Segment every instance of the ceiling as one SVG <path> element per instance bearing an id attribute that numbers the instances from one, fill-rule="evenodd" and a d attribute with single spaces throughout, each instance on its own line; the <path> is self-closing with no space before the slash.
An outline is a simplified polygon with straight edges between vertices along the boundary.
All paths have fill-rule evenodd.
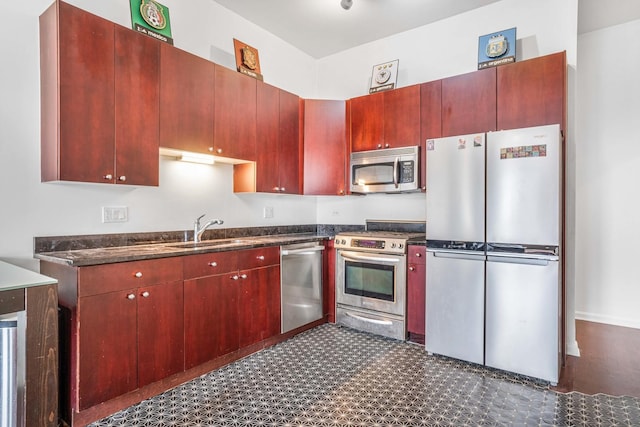
<path id="1" fill-rule="evenodd" d="M 291 44 L 314 58 L 320 58 L 372 41 L 421 26 L 490 4 L 499 0 L 355 0 L 350 10 L 344 10 L 340 5 L 340 0 L 212 0 Z M 579 8 L 579 34 L 626 22 L 640 18 L 640 0 L 578 0 Z"/>

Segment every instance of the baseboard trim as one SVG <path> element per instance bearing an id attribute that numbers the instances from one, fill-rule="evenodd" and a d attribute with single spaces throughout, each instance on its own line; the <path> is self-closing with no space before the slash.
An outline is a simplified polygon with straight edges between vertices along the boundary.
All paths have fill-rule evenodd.
<path id="1" fill-rule="evenodd" d="M 623 318 L 613 316 L 609 316 L 586 312 L 576 311 L 575 314 L 575 320 L 581 320 L 618 326 L 640 329 L 640 320 Z"/>

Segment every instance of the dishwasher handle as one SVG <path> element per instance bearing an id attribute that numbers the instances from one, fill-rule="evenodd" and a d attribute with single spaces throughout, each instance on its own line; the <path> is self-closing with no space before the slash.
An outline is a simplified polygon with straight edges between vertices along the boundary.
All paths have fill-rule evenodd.
<path id="1" fill-rule="evenodd" d="M 281 256 L 296 255 L 313 255 L 325 249 L 324 246 L 318 245 L 313 247 L 294 249 L 281 249 Z"/>

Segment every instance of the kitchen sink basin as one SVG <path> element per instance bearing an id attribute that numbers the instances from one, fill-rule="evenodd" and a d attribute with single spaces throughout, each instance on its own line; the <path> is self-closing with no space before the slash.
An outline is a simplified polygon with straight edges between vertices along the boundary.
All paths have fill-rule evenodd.
<path id="1" fill-rule="evenodd" d="M 186 249 L 192 248 L 195 249 L 212 247 L 225 246 L 249 245 L 257 242 L 254 240 L 246 239 L 222 239 L 218 240 L 212 240 L 197 242 L 192 241 L 172 244 L 167 245 L 168 247 Z"/>

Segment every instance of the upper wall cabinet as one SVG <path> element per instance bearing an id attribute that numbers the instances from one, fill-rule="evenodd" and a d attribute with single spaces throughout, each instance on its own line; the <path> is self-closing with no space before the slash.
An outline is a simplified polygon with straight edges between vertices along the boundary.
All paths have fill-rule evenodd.
<path id="1" fill-rule="evenodd" d="M 215 114 L 214 145 L 213 154 L 217 156 L 246 160 L 255 160 L 256 132 L 256 80 L 224 67 L 215 65 Z"/>
<path id="2" fill-rule="evenodd" d="M 161 45 L 161 63 L 160 80 L 161 84 L 160 105 L 160 147 L 210 154 L 213 152 L 214 130 L 214 91 L 215 65 L 211 62 L 166 44 Z"/>
<path id="3" fill-rule="evenodd" d="M 302 185 L 303 151 L 301 129 L 300 123 L 301 119 L 301 103 L 300 98 L 296 95 L 279 89 L 279 139 L 278 150 L 279 192 L 289 194 L 302 194 Z"/>
<path id="4" fill-rule="evenodd" d="M 565 96 L 566 92 L 566 52 L 557 53 L 503 66 L 497 68 L 497 129 L 501 130 L 551 124 L 561 124 L 561 129 L 565 130 L 566 110 Z"/>
<path id="5" fill-rule="evenodd" d="M 420 85 L 416 85 L 350 99 L 350 116 L 351 152 L 385 148 L 418 145 L 420 140 Z"/>
<path id="6" fill-rule="evenodd" d="M 443 79 L 442 80 L 442 137 L 490 131 L 496 130 L 496 68 L 489 68 L 483 70 Z"/>
<path id="7" fill-rule="evenodd" d="M 62 2 L 56 2 L 40 16 L 41 76 L 41 141 L 42 181 L 72 181 L 142 185 L 158 185 L 158 79 L 159 49 L 158 42 L 123 28 L 116 29 L 115 24 Z"/>
<path id="8" fill-rule="evenodd" d="M 304 103 L 304 195 L 345 195 L 347 191 L 347 162 L 348 156 L 346 130 L 346 108 L 345 101 L 331 100 L 312 100 L 306 99 Z"/>

